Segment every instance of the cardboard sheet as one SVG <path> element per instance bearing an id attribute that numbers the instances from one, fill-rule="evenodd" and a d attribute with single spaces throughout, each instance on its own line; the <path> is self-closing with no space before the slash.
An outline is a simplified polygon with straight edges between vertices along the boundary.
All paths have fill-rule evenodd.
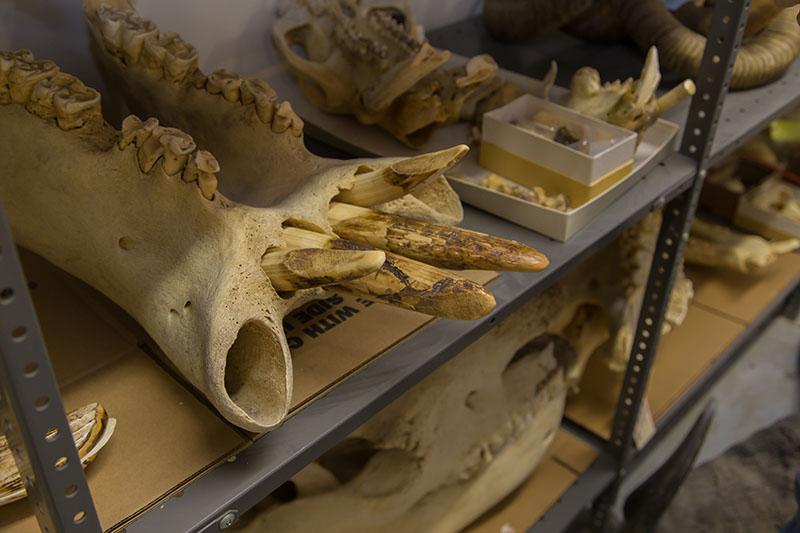
<path id="1" fill-rule="evenodd" d="M 464 533 L 500 533 L 504 526 L 511 527 L 513 531 L 524 532 L 543 515 L 572 485 L 576 481 L 579 474 L 586 470 L 598 453 L 587 444 L 561 428 L 557 434 L 549 451 L 531 477 L 516 490 L 466 529 Z M 579 466 L 574 470 L 570 465 Z"/>
<path id="2" fill-rule="evenodd" d="M 181 386 L 138 347 L 84 303 L 84 295 L 78 296 L 75 290 L 90 290 L 40 258 L 23 252 L 23 263 L 39 318 L 67 411 L 98 400 L 117 421 L 117 428 L 110 442 L 85 471 L 103 529 L 111 528 L 240 448 L 248 441 Z M 12 532 L 39 531 L 26 499 L 0 509 L 0 530 Z"/>
<path id="3" fill-rule="evenodd" d="M 655 420 L 659 419 L 686 393 L 693 383 L 699 379 L 722 352 L 782 291 L 800 275 L 800 254 L 789 254 L 780 257 L 775 264 L 754 275 L 747 275 L 699 266 L 689 265 L 685 271 L 694 284 L 695 296 L 684 324 L 662 338 L 651 376 L 647 397 Z M 599 358 L 593 358 L 588 365 L 580 385 L 581 392 L 567 402 L 566 416 L 577 423 L 603 437 L 609 437 L 615 406 L 623 376 L 610 371 Z"/>
<path id="4" fill-rule="evenodd" d="M 778 261 L 757 274 L 749 275 L 723 271 L 702 266 L 688 265 L 686 271 L 695 286 L 695 303 L 725 315 L 743 324 L 750 324 L 768 304 L 773 301 L 787 285 L 800 275 L 800 254 L 788 254 L 779 257 Z"/>
<path id="5" fill-rule="evenodd" d="M 150 356 L 141 349 L 158 350 L 136 322 L 99 293 L 33 254 L 21 251 L 24 267 L 67 410 L 98 400 L 117 421 L 115 434 L 86 472 L 102 527 L 106 530 L 123 525 L 142 511 L 168 496 L 258 438 L 232 427 L 170 371 L 169 365 Z M 339 381 L 430 322 L 432 317 L 375 303 L 346 294 L 307 304 L 287 318 L 286 327 L 295 367 L 295 411 Z M 0 530 L 18 532 L 39 530 L 26 499 L 0 509 Z M 465 272 L 465 276 L 485 284 L 498 275 L 492 272 Z"/>
<path id="6" fill-rule="evenodd" d="M 662 338 L 652 371 L 647 396 L 653 416 L 656 421 L 674 404 L 705 371 L 730 343 L 744 330 L 744 326 L 718 314 L 693 304 L 683 325 Z M 580 393 L 568 400 L 565 416 L 584 427 L 605 438 L 610 436 L 614 413 L 623 377 L 622 373 L 613 373 L 600 358 L 595 357 L 590 360 L 580 384 Z"/>
<path id="7" fill-rule="evenodd" d="M 401 309 L 344 293 L 337 293 L 326 299 L 313 302 L 294 311 L 284 320 L 284 327 L 292 354 L 294 369 L 294 393 L 292 409 L 297 409 L 385 351 L 434 320 L 431 316 Z M 497 277 L 497 273 L 481 271 L 466 271 L 459 274 L 484 284 Z"/>

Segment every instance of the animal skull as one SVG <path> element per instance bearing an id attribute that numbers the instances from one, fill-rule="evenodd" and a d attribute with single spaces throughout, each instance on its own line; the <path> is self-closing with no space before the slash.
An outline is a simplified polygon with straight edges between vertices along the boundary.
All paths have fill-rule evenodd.
<path id="1" fill-rule="evenodd" d="M 267 505 L 244 522 L 244 532 L 296 531 L 369 532 L 384 530 L 400 533 L 425 532 L 458 532 L 524 482 L 541 459 L 559 427 L 567 392 L 566 373 L 576 360 L 587 356 L 608 337 L 595 335 L 585 319 L 590 315 L 582 300 L 572 300 L 568 281 L 532 300 L 415 387 L 294 478 L 295 500 L 281 505 Z"/>
<path id="2" fill-rule="evenodd" d="M 284 418 L 290 401 L 292 377 L 290 354 L 282 328 L 282 317 L 295 305 L 321 294 L 320 287 L 343 282 L 343 288 L 405 307 L 452 318 L 475 318 L 486 313 L 495 305 L 492 296 L 476 283 L 404 256 L 410 255 L 448 266 L 494 268 L 514 255 L 528 264 L 515 267 L 540 269 L 547 260 L 522 245 L 472 232 L 363 209 L 401 197 L 418 183 L 439 176 L 465 153 L 462 147 L 417 157 L 343 162 L 314 157 L 303 147 L 302 126 L 287 102 L 279 102 L 266 84 L 219 71 L 206 78 L 196 67 L 196 53 L 175 34 L 160 34 L 153 24 L 126 10 L 87 7 L 90 26 L 97 40 L 115 53 L 105 58 L 142 76 L 132 77 L 141 93 L 171 109 L 179 99 L 196 121 L 174 112 L 172 123 L 194 123 L 198 136 L 213 141 L 231 164 L 228 190 L 232 196 L 258 198 L 259 208 L 238 203 L 217 190 L 218 161 L 181 130 L 160 126 L 155 119 L 126 118 L 121 133 L 102 121 L 99 94 L 48 61 L 36 61 L 28 51 L 0 54 L 0 171 L 5 177 L 0 188 L 18 242 L 99 289 L 139 321 L 174 364 L 231 422 L 253 431 L 269 430 Z M 343 240 L 332 229 L 341 225 L 354 237 L 379 225 L 384 231 L 383 249 L 402 250 L 402 255 Z M 446 208 L 450 199 L 427 195 Z M 160 84 L 170 89 L 144 93 Z M 449 239 L 455 235 L 463 239 L 459 246 Z"/>
<path id="3" fill-rule="evenodd" d="M 725 227 L 710 223 L 699 219 L 695 219 L 692 226 L 691 235 L 686 247 L 685 258 L 687 262 L 726 269 L 747 274 L 751 274 L 774 263 L 781 254 L 789 253 L 800 248 L 800 239 L 787 239 L 782 241 L 770 242 L 759 236 L 741 234 Z"/>
<path id="4" fill-rule="evenodd" d="M 479 116 L 479 110 L 488 105 L 495 107 L 512 99 L 518 94 L 517 89 L 496 76 L 498 66 L 488 54 L 474 57 L 464 67 L 444 68 L 450 56 L 449 52 L 435 50 L 422 36 L 412 11 L 405 0 L 282 0 L 272 29 L 275 45 L 288 67 L 296 77 L 310 102 L 326 112 L 353 115 L 364 124 L 378 124 L 408 146 L 418 147 L 424 144 L 435 127 L 462 119 L 470 120 Z"/>

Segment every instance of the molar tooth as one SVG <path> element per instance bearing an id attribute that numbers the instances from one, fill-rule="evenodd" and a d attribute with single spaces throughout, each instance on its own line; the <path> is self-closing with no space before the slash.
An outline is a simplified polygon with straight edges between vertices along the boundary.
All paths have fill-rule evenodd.
<path id="1" fill-rule="evenodd" d="M 186 165 L 190 154 L 197 148 L 191 136 L 177 129 L 171 128 L 165 128 L 165 132 L 159 139 L 159 141 L 165 149 L 164 158 L 162 165 L 164 172 L 168 175 L 174 175 L 181 171 Z"/>
<path id="2" fill-rule="evenodd" d="M 58 125 L 61 129 L 67 130 L 82 127 L 89 119 L 102 117 L 100 94 L 95 90 L 84 85 L 74 77 L 72 83 L 55 93 L 53 99 Z"/>
<path id="3" fill-rule="evenodd" d="M 239 101 L 240 95 L 240 88 L 242 80 L 237 73 L 227 69 L 220 69 L 213 72 L 208 78 L 206 86 L 209 93 L 213 94 L 217 94 L 221 93 L 225 99 L 231 102 L 235 102 Z"/>
<path id="4" fill-rule="evenodd" d="M 121 135 L 119 141 L 119 149 L 125 149 L 132 141 L 135 145 L 140 146 L 147 140 L 158 125 L 158 120 L 152 117 L 143 122 L 139 118 L 134 115 L 130 115 L 123 120 Z"/>
<path id="5" fill-rule="evenodd" d="M 148 173 L 152 170 L 156 163 L 164 154 L 165 149 L 160 141 L 160 137 L 165 133 L 166 128 L 158 126 L 153 129 L 152 134 L 144 142 L 140 144 L 137 153 L 137 157 L 140 168 L 144 173 Z"/>
<path id="6" fill-rule="evenodd" d="M 43 79 L 54 76 L 59 70 L 58 66 L 51 61 L 45 60 L 35 60 L 31 61 L 17 60 L 11 69 L 8 76 L 11 101 L 17 103 L 27 103 L 36 84 Z"/>
<path id="7" fill-rule="evenodd" d="M 150 21 L 132 15 L 126 18 L 126 23 L 122 30 L 122 37 L 121 41 L 123 50 L 123 54 L 126 64 L 131 65 L 137 63 L 140 59 L 145 42 L 158 36 L 158 28 Z"/>
<path id="8" fill-rule="evenodd" d="M 197 181 L 202 194 L 207 200 L 212 200 L 217 187 L 217 181 L 216 174 L 220 168 L 218 163 L 212 154 L 206 151 L 198 150 L 194 155 L 190 156 L 182 175 L 183 181 L 188 182 Z"/>
<path id="9" fill-rule="evenodd" d="M 122 48 L 122 32 L 125 15 L 119 11 L 104 5 L 97 10 L 99 21 L 100 30 L 105 44 L 108 49 L 115 53 L 119 53 Z"/>
<path id="10" fill-rule="evenodd" d="M 54 118 L 56 115 L 54 104 L 54 98 L 56 94 L 76 81 L 74 77 L 62 72 L 60 72 L 51 78 L 47 78 L 40 81 L 34 86 L 29 103 L 25 106 L 29 111 L 43 118 L 48 119 Z"/>
<path id="11" fill-rule="evenodd" d="M 197 70 L 198 66 L 198 54 L 194 46 L 184 41 L 174 31 L 161 36 L 167 52 L 163 66 L 163 72 L 166 80 L 172 82 L 180 82 L 184 80 L 189 73 Z"/>
<path id="12" fill-rule="evenodd" d="M 241 100 L 243 104 L 248 105 L 257 101 L 258 98 L 263 96 L 269 99 L 273 99 L 277 98 L 276 92 L 274 90 L 268 83 L 260 79 L 250 78 L 242 80 L 241 91 Z"/>
<path id="13" fill-rule="evenodd" d="M 255 98 L 256 113 L 260 121 L 265 124 L 271 124 L 275 110 L 275 105 L 277 101 L 277 97 L 268 97 L 264 95 L 256 95 Z"/>
<path id="14" fill-rule="evenodd" d="M 163 45 L 160 38 L 152 38 L 144 41 L 139 63 L 146 68 L 154 70 L 162 71 L 162 66 L 164 62 L 167 51 Z"/>
<path id="15" fill-rule="evenodd" d="M 291 126 L 294 119 L 300 117 L 297 117 L 288 101 L 285 101 L 280 103 L 274 115 L 271 128 L 274 133 L 282 133 L 287 130 Z"/>

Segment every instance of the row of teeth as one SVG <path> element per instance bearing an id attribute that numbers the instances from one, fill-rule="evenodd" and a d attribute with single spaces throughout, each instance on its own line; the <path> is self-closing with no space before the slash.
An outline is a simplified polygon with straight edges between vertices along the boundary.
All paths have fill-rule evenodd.
<path id="1" fill-rule="evenodd" d="M 358 59 L 364 61 L 372 61 L 376 60 L 383 61 L 387 60 L 389 56 L 389 49 L 387 45 L 365 35 L 361 31 L 357 29 L 352 21 L 343 17 L 338 17 L 337 23 L 333 35 L 340 46 L 351 53 Z"/>
<path id="2" fill-rule="evenodd" d="M 302 135 L 304 123 L 293 110 L 289 102 L 280 102 L 274 90 L 263 80 L 242 78 L 235 72 L 225 69 L 217 70 L 207 77 L 202 74 L 198 67 L 198 53 L 192 45 L 184 41 L 174 32 L 160 34 L 154 23 L 138 16 L 134 12 L 119 10 L 104 6 L 97 10 L 99 28 L 107 50 L 119 58 L 128 66 L 137 65 L 152 71 L 170 82 L 178 84 L 189 83 L 200 89 L 204 88 L 211 94 L 219 95 L 229 102 L 253 105 L 260 121 L 269 126 L 274 133 L 290 132 L 295 138 Z"/>
<path id="3" fill-rule="evenodd" d="M 471 449 L 467 455 L 464 468 L 459 472 L 459 480 L 468 481 L 478 474 L 502 452 L 509 444 L 517 439 L 526 429 L 532 425 L 535 419 L 533 412 L 534 408 L 533 403 L 529 402 L 521 409 L 510 416 L 503 425 L 485 440 Z"/>
<path id="4" fill-rule="evenodd" d="M 212 154 L 206 151 L 198 150 L 192 137 L 178 129 L 159 126 L 158 122 L 154 117 L 142 122 L 138 117 L 131 115 L 124 120 L 118 146 L 122 151 L 132 144 L 137 147 L 137 161 L 142 172 L 149 174 L 160 160 L 162 171 L 169 176 L 180 175 L 183 181 L 189 183 L 195 182 L 204 198 L 213 201 L 217 188 L 217 173 L 220 169 L 219 164 Z"/>
<path id="5" fill-rule="evenodd" d="M 0 52 L 0 104 L 9 104 L 13 103 L 24 105 L 29 112 L 48 120 L 55 119 L 61 129 L 68 130 L 82 127 L 88 120 L 102 120 L 99 92 L 86 86 L 75 77 L 60 71 L 58 66 L 51 61 L 35 59 L 29 50 L 20 50 L 15 52 Z"/>
<path id="6" fill-rule="evenodd" d="M 393 18 L 388 12 L 377 10 L 371 13 L 369 19 L 371 24 L 375 30 L 396 42 L 400 46 L 410 52 L 418 50 L 422 44 L 406 31 L 405 26 Z"/>

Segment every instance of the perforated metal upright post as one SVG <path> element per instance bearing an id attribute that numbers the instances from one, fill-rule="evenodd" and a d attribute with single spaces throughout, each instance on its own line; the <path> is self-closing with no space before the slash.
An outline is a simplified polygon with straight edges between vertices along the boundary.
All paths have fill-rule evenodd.
<path id="1" fill-rule="evenodd" d="M 613 422 L 610 446 L 618 462 L 617 476 L 611 486 L 598 498 L 593 507 L 593 528 L 602 531 L 607 527 L 609 510 L 616 499 L 633 451 L 632 439 L 637 417 L 645 394 L 650 372 L 656 353 L 668 301 L 681 260 L 704 180 L 709 156 L 723 102 L 728 91 L 733 66 L 742 37 L 751 0 L 721 0 L 716 2 L 713 19 L 696 82 L 697 92 L 692 100 L 680 152 L 696 160 L 698 171 L 692 188 L 668 203 L 663 210 L 663 219 L 649 276 L 632 348 Z"/>
<path id="2" fill-rule="evenodd" d="M 5 217 L 5 211 L 0 206 L 0 394 L 0 422 L 41 529 L 46 532 L 79 532 L 84 533 L 101 531 L 99 523 L 70 430 L 19 259 Z"/>

